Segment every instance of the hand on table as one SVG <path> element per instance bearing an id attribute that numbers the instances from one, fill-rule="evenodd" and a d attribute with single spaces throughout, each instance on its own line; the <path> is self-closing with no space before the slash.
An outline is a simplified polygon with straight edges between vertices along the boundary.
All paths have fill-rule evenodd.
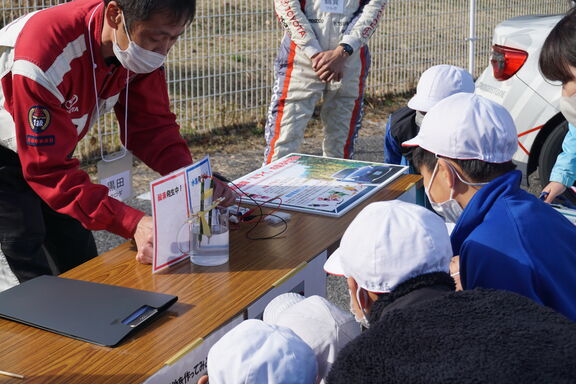
<path id="1" fill-rule="evenodd" d="M 324 51 L 319 53 L 312 57 L 312 66 L 319 78 L 322 82 L 338 81 L 342 80 L 344 67 L 347 59 L 349 57 L 342 47 L 339 46 L 333 50 Z"/>
<path id="2" fill-rule="evenodd" d="M 545 200 L 543 200 L 547 203 L 552 203 L 556 197 L 560 195 L 566 190 L 566 186 L 558 182 L 551 181 L 542 191 L 542 193 L 548 193 Z"/>
<path id="3" fill-rule="evenodd" d="M 139 262 L 143 264 L 151 264 L 153 259 L 153 248 L 154 244 L 153 233 L 153 222 L 152 217 L 148 216 L 144 216 L 138 223 L 136 231 L 134 235 L 134 240 L 136 243 L 137 250 L 136 259 Z"/>

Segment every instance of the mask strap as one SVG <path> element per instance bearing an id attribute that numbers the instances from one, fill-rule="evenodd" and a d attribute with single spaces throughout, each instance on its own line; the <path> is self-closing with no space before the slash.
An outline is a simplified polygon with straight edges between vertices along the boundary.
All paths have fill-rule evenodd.
<path id="1" fill-rule="evenodd" d="M 124 30 L 130 45 L 132 42 L 131 38 L 127 29 L 126 23 L 125 19 L 123 15 L 123 11 L 120 12 L 122 12 L 121 14 Z M 117 31 L 118 30 L 114 29 L 113 32 L 115 40 L 116 45 L 117 43 Z"/>
<path id="2" fill-rule="evenodd" d="M 127 29 L 127 27 L 125 19 L 123 15 L 123 11 L 121 11 L 121 15 L 125 32 L 129 42 L 129 44 L 133 42 L 132 41 L 131 38 Z"/>
<path id="3" fill-rule="evenodd" d="M 124 138 L 125 145 L 121 143 L 122 150 L 119 155 L 111 158 L 105 158 L 104 152 L 102 136 L 100 124 L 100 115 L 97 85 L 96 76 L 95 72 L 97 65 L 95 64 L 92 41 L 91 28 L 92 20 L 95 13 L 102 4 L 99 4 L 91 14 L 88 25 L 88 30 L 90 50 L 92 65 L 93 85 L 95 97 L 96 111 L 96 118 L 98 137 L 100 144 L 100 149 L 101 159 L 105 162 L 112 162 L 125 157 L 127 152 L 127 145 L 128 141 L 127 128 L 128 101 L 129 72 L 127 69 L 126 86 L 125 111 L 125 122 L 124 126 L 125 134 Z M 117 45 L 116 31 L 114 29 L 114 35 Z M 124 23 L 124 27 L 126 27 L 122 12 L 122 16 Z M 129 42 L 131 38 L 128 36 Z"/>
<path id="4" fill-rule="evenodd" d="M 438 167 L 438 161 L 437 161 L 431 176 L 431 178 L 429 182 L 427 187 L 428 189 L 429 192 L 431 187 L 431 186 L 434 179 L 437 173 Z"/>
<path id="5" fill-rule="evenodd" d="M 474 186 L 472 187 L 479 186 L 483 186 L 489 184 L 488 182 L 474 183 L 463 180 L 461 176 L 450 162 L 443 158 L 442 158 L 451 170 L 461 182 L 469 186 Z M 437 155 L 435 156 L 439 159 L 440 159 Z"/>
<path id="6" fill-rule="evenodd" d="M 361 311 L 366 318 L 366 312 L 361 303 L 360 298 L 360 290 L 362 289 L 359 285 L 358 288 L 356 291 L 356 296 L 358 305 Z"/>

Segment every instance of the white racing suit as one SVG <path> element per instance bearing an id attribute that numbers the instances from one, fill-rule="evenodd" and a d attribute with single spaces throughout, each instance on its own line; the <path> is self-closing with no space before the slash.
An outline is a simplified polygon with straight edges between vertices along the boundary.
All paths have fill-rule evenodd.
<path id="1" fill-rule="evenodd" d="M 265 130 L 267 145 L 265 153 L 265 164 L 290 153 L 297 152 L 303 139 L 306 126 L 320 97 L 324 97 L 321 115 L 324 127 L 323 154 L 330 157 L 349 158 L 353 155 L 354 145 L 361 123 L 363 112 L 363 98 L 366 79 L 370 65 L 370 56 L 366 43 L 374 32 L 383 13 L 387 0 L 274 0 L 275 10 L 286 31 L 275 64 L 275 82 Z M 323 83 L 317 76 L 312 67 L 311 57 L 320 52 L 336 48 L 341 43 L 349 44 L 355 51 L 347 60 L 341 82 Z M 331 7 L 335 7 L 337 12 L 324 12 Z"/>

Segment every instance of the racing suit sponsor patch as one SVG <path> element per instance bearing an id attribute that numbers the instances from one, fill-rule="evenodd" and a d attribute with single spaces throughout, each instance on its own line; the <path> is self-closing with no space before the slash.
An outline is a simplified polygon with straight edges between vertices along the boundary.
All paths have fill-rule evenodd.
<path id="1" fill-rule="evenodd" d="M 322 12 L 333 13 L 337 13 L 342 14 L 344 11 L 344 1 L 342 0 L 322 0 L 320 5 L 320 9 Z"/>
<path id="2" fill-rule="evenodd" d="M 39 134 L 45 131 L 48 127 L 50 123 L 51 118 L 49 110 L 43 106 L 33 106 L 29 109 L 28 116 L 29 122 L 31 130 L 35 133 Z"/>
<path id="3" fill-rule="evenodd" d="M 29 146 L 51 146 L 55 144 L 55 136 L 53 135 L 42 136 L 30 135 L 26 135 L 26 144 Z"/>
<path id="4" fill-rule="evenodd" d="M 285 14 L 285 18 L 279 15 L 282 22 L 285 27 L 291 24 L 297 31 L 301 37 L 305 37 L 306 33 L 305 29 L 300 23 L 297 19 L 297 15 L 290 5 L 289 0 L 282 0 L 281 4 L 284 8 Z"/>

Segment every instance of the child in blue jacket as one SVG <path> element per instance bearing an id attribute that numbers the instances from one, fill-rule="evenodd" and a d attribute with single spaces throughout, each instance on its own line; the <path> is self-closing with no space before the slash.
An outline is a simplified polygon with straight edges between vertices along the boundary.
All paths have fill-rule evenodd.
<path id="1" fill-rule="evenodd" d="M 500 105 L 478 95 L 461 93 L 448 97 L 431 109 L 425 117 L 418 135 L 403 145 L 418 146 L 413 152 L 412 160 L 423 176 L 427 195 L 434 209 L 448 221 L 456 224 L 450 238 L 454 255 L 460 255 L 460 275 L 464 290 L 480 287 L 512 291 L 530 298 L 561 313 L 576 322 L 576 226 L 551 207 L 520 188 L 521 175 L 511 160 L 518 147 L 515 125 L 508 111 Z"/>

